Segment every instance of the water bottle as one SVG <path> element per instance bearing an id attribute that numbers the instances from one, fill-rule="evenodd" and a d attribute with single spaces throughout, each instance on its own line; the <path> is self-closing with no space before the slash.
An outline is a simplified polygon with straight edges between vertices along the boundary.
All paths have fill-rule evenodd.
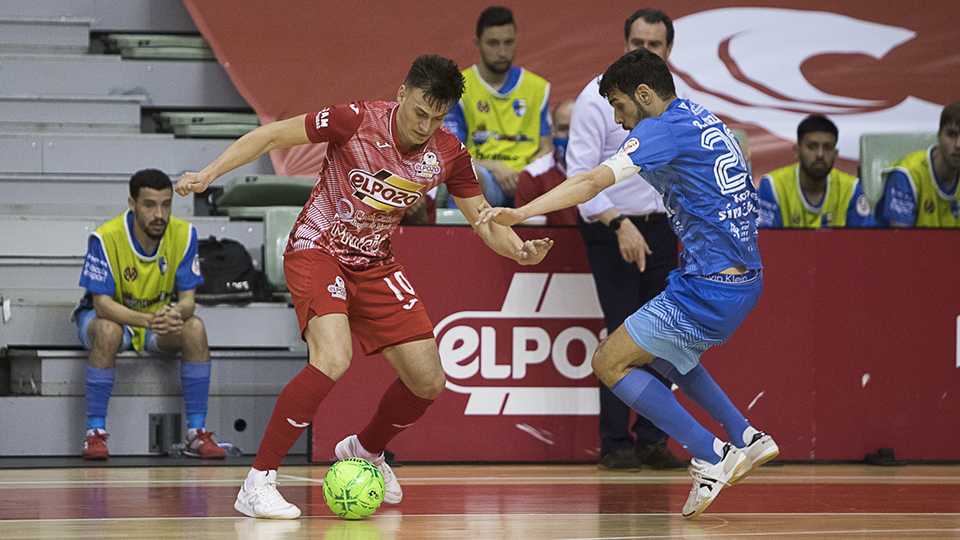
<path id="1" fill-rule="evenodd" d="M 227 442 L 221 442 L 217 445 L 222 448 L 226 451 L 227 455 L 234 456 L 239 456 L 243 454 L 241 447 L 236 446 L 231 443 Z"/>

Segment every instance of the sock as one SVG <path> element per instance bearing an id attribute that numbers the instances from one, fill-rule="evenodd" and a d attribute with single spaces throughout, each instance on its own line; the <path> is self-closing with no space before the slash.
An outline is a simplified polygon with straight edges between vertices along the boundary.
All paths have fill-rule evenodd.
<path id="1" fill-rule="evenodd" d="M 320 404 L 336 383 L 317 368 L 309 364 L 291 380 L 280 394 L 262 440 L 253 465 L 254 469 L 261 471 L 277 470 L 283 458 L 296 442 L 301 433 L 313 419 Z"/>
<path id="2" fill-rule="evenodd" d="M 276 471 L 262 471 L 252 468 L 251 468 L 244 482 L 244 489 L 251 490 L 258 486 L 271 481 L 275 481 L 276 477 Z"/>
<path id="3" fill-rule="evenodd" d="M 181 369 L 181 384 L 185 407 L 187 427 L 191 429 L 204 429 L 207 410 L 211 368 L 211 362 L 182 362 Z"/>
<path id="4" fill-rule="evenodd" d="M 377 411 L 367 426 L 358 435 L 358 440 L 363 448 L 375 456 L 383 452 L 388 442 L 403 430 L 409 427 L 424 414 L 433 401 L 418 397 L 398 378 L 387 390 L 380 401 Z"/>
<path id="5" fill-rule="evenodd" d="M 709 374 L 702 365 L 698 365 L 685 375 L 680 373 L 672 364 L 661 358 L 656 358 L 650 363 L 651 367 L 666 377 L 675 384 L 700 407 L 711 415 L 713 419 L 720 423 L 727 435 L 729 441 L 739 448 L 744 448 L 749 441 L 744 441 L 746 430 L 751 427 L 747 421 Z"/>
<path id="6" fill-rule="evenodd" d="M 720 456 L 714 449 L 715 436 L 700 425 L 677 401 L 672 392 L 649 372 L 639 369 L 633 369 L 612 387 L 611 391 L 638 413 L 647 418 L 671 437 L 682 444 L 694 457 L 715 464 L 719 462 Z"/>
<path id="7" fill-rule="evenodd" d="M 105 369 L 95 368 L 88 365 L 86 369 L 86 395 L 87 429 L 98 429 L 105 430 L 105 422 L 109 400 L 111 396 L 115 377 L 115 368 Z"/>
<path id="8" fill-rule="evenodd" d="M 742 435 L 742 440 L 744 441 L 744 445 L 747 446 L 751 443 L 753 438 L 755 434 L 760 432 L 753 427 L 748 425 L 744 431 Z"/>

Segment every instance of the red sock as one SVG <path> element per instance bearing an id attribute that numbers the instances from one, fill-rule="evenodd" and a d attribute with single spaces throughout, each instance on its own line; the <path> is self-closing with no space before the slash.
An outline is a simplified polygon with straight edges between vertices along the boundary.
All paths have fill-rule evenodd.
<path id="1" fill-rule="evenodd" d="M 283 458 L 296 442 L 301 433 L 313 419 L 320 404 L 336 383 L 309 363 L 302 371 L 289 382 L 280 394 L 262 440 L 253 465 L 254 469 L 265 471 L 278 469 Z"/>
<path id="2" fill-rule="evenodd" d="M 422 416 L 433 401 L 415 396 L 401 380 L 397 379 L 386 391 L 379 404 L 377 412 L 363 431 L 358 434 L 358 440 L 365 450 L 375 455 L 383 451 L 389 441 L 402 431 L 411 425 Z"/>

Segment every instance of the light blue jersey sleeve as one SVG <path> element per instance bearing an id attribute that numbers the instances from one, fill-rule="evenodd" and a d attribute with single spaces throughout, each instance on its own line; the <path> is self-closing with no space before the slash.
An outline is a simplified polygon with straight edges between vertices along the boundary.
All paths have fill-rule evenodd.
<path id="1" fill-rule="evenodd" d="M 176 290 L 181 291 L 185 291 L 192 290 L 203 283 L 203 278 L 200 269 L 198 249 L 198 236 L 195 228 L 191 227 L 191 236 L 189 244 L 185 254 L 181 260 L 176 272 L 175 281 Z"/>
<path id="2" fill-rule="evenodd" d="M 758 189 L 758 205 L 759 215 L 758 226 L 766 228 L 783 228 L 782 212 L 776 196 L 775 189 L 769 176 L 762 176 L 760 182 Z"/>
<path id="3" fill-rule="evenodd" d="M 877 220 L 881 226 L 889 226 L 891 221 L 900 223 L 910 226 L 914 226 L 916 222 L 916 197 L 908 175 L 901 170 L 893 170 L 886 175 L 883 193 L 877 205 Z"/>
<path id="4" fill-rule="evenodd" d="M 451 108 L 443 123 L 446 128 L 460 139 L 462 143 L 466 144 L 467 140 L 467 129 L 465 117 L 461 102 L 457 101 Z"/>
<path id="5" fill-rule="evenodd" d="M 859 181 L 856 184 L 848 206 L 846 221 L 846 226 L 856 228 L 872 228 L 877 227 L 877 221 L 870 209 L 869 202 L 865 194 Z"/>
<path id="6" fill-rule="evenodd" d="M 81 274 L 79 285 L 90 292 L 110 296 L 114 296 L 116 285 L 109 263 L 100 240 L 96 235 L 89 235 L 88 247 Z"/>

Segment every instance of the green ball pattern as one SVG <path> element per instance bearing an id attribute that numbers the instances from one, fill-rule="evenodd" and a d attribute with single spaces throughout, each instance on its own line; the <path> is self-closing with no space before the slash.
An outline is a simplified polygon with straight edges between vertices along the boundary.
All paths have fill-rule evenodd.
<path id="1" fill-rule="evenodd" d="M 325 501 L 330 509 L 340 517 L 352 520 L 361 519 L 373 514 L 380 506 L 383 500 L 384 492 L 384 482 L 382 474 L 371 462 L 360 458 L 348 458 L 336 462 L 330 467 L 325 476 L 323 484 L 323 493 Z"/>

